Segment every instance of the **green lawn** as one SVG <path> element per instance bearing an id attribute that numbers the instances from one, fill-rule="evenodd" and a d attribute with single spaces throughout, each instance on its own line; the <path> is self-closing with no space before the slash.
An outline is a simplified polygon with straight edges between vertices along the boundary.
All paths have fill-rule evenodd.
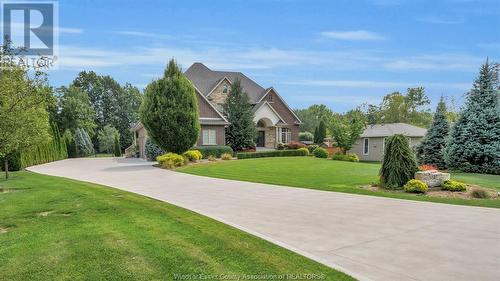
<path id="1" fill-rule="evenodd" d="M 221 178 L 298 187 L 331 191 L 379 196 L 414 200 L 446 203 L 453 204 L 477 206 L 500 208 L 500 200 L 496 199 L 487 200 L 483 199 L 475 199 L 471 200 L 455 198 L 441 198 L 397 192 L 381 191 L 372 191 L 360 188 L 359 186 L 378 182 L 378 172 L 380 168 L 380 163 L 356 163 L 309 157 L 277 157 L 275 158 L 265 158 L 238 160 L 188 166 L 178 169 L 178 171 L 191 174 Z M 500 190 L 500 176 L 459 173 L 451 177 L 466 182 Z"/>
<path id="2" fill-rule="evenodd" d="M 249 275 L 260 274 L 321 274 L 324 280 L 353 280 L 346 275 L 256 237 L 190 211 L 156 200 L 111 188 L 82 182 L 24 172 L 12 173 L 12 180 L 0 180 L 0 268 L 0 280 L 174 280 L 175 274 L 205 274 L 201 276 L 221 274 Z"/>

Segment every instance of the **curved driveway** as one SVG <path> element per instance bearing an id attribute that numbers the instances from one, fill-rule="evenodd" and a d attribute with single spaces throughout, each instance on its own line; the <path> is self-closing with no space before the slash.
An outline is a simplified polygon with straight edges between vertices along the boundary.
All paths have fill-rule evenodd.
<path id="1" fill-rule="evenodd" d="M 159 199 L 194 211 L 236 227 L 347 273 L 361 280 L 498 280 L 500 276 L 500 209 L 469 207 L 374 197 L 252 183 L 195 176 L 154 168 L 151 163 L 136 159 L 106 158 L 98 159 L 71 159 L 30 167 L 31 171 L 101 184 Z"/>

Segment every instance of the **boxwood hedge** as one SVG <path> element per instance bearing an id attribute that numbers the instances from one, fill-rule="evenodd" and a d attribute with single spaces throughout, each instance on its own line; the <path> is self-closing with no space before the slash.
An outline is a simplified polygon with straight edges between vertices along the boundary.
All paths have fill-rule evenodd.
<path id="1" fill-rule="evenodd" d="M 276 150 L 274 151 L 266 151 L 250 153 L 237 153 L 237 158 L 240 159 L 258 158 L 269 157 L 279 157 L 300 156 L 307 156 L 307 151 L 303 150 Z"/>

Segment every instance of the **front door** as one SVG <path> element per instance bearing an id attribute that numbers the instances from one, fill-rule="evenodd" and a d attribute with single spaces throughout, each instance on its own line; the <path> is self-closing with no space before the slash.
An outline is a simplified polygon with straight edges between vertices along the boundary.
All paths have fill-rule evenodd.
<path id="1" fill-rule="evenodd" d="M 257 133 L 256 146 L 259 147 L 264 147 L 265 145 L 265 131 L 258 131 Z"/>

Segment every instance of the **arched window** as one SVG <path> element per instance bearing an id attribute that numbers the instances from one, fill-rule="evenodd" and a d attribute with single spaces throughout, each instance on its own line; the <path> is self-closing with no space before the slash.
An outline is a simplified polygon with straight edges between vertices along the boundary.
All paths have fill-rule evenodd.
<path id="1" fill-rule="evenodd" d="M 228 85 L 226 84 L 224 84 L 223 89 L 222 93 L 223 92 L 225 94 L 229 93 L 228 92 Z"/>
<path id="2" fill-rule="evenodd" d="M 265 122 L 264 124 L 263 120 L 259 120 L 257 123 L 257 127 L 262 127 L 262 128 L 266 127 Z"/>

